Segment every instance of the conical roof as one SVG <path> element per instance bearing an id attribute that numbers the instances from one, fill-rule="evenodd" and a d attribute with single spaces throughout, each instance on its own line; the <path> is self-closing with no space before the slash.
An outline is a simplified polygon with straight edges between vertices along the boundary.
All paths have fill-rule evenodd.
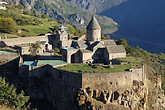
<path id="1" fill-rule="evenodd" d="M 89 30 L 96 30 L 101 29 L 101 28 L 94 15 L 91 20 L 86 29 Z"/>

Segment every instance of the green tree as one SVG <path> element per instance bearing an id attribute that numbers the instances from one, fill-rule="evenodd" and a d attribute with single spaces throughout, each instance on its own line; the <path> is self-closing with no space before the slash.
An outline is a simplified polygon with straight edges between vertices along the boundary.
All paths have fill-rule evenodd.
<path id="1" fill-rule="evenodd" d="M 60 55 L 59 52 L 60 54 L 60 49 L 59 48 L 55 48 L 54 50 L 54 54 L 55 56 L 59 56 Z"/>
<path id="2" fill-rule="evenodd" d="M 15 21 L 11 18 L 1 18 L 0 21 L 0 30 L 1 32 L 10 33 L 16 33 L 17 29 L 17 25 Z"/>
<path id="3" fill-rule="evenodd" d="M 30 51 L 30 55 L 34 55 L 33 56 L 37 55 L 38 52 L 39 54 L 39 49 L 41 49 L 41 46 L 39 40 L 38 42 L 31 44 L 31 46 L 29 50 Z"/>
<path id="4" fill-rule="evenodd" d="M 75 28 L 71 25 L 67 24 L 67 26 L 71 34 L 74 34 L 76 32 Z"/>
<path id="5" fill-rule="evenodd" d="M 55 53 L 59 53 L 60 52 L 59 48 L 55 48 L 54 51 Z"/>
<path id="6" fill-rule="evenodd" d="M 25 10 L 23 6 L 20 4 L 18 5 L 17 5 L 14 7 L 18 9 L 22 12 Z"/>
<path id="7" fill-rule="evenodd" d="M 43 14 L 41 14 L 41 18 L 44 19 L 48 18 L 47 17 L 47 15 Z"/>
<path id="8" fill-rule="evenodd" d="M 128 53 L 133 52 L 133 48 L 130 47 L 125 39 L 118 39 L 120 40 L 116 41 L 116 44 L 119 45 L 123 45 L 127 52 Z"/>
<path id="9" fill-rule="evenodd" d="M 101 39 L 105 39 L 107 38 L 103 35 L 101 35 Z"/>
<path id="10" fill-rule="evenodd" d="M 16 89 L 13 85 L 9 85 L 8 82 L 7 84 L 4 78 L 0 77 L 0 103 L 6 105 L 10 107 L 16 108 L 18 109 L 22 107 L 28 102 L 29 98 L 28 96 L 25 96 L 23 91 L 20 91 L 22 92 L 18 94 L 16 93 Z"/>
<path id="11" fill-rule="evenodd" d="M 59 30 L 60 29 L 58 25 L 57 25 L 53 27 L 55 28 L 51 31 L 55 32 Z"/>

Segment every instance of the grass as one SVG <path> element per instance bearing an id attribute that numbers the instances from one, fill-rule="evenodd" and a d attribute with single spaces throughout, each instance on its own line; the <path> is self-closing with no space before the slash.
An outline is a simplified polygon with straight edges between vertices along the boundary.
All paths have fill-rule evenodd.
<path id="1" fill-rule="evenodd" d="M 57 23 L 53 21 L 43 21 L 43 24 L 37 25 L 31 25 L 19 26 L 20 29 L 25 30 L 27 31 L 21 31 L 23 32 L 19 35 L 24 37 L 29 36 L 37 36 L 51 32 L 51 28 L 54 28 L 55 25 L 57 25 Z"/>
<path id="2" fill-rule="evenodd" d="M 125 58 L 119 58 L 116 60 L 123 62 L 127 62 L 130 66 L 131 64 L 132 68 L 136 67 L 135 68 L 138 66 L 143 65 L 141 64 L 142 60 L 143 59 L 132 57 L 127 57 Z"/>
<path id="3" fill-rule="evenodd" d="M 125 57 L 127 58 L 118 58 L 117 60 L 124 62 L 133 63 L 139 64 L 141 61 L 141 59 L 139 58 L 129 57 Z"/>
<path id="4" fill-rule="evenodd" d="M 74 64 L 72 65 L 68 65 L 61 67 L 59 67 L 59 69 L 73 72 L 80 72 L 89 73 L 87 72 L 91 73 L 94 72 L 99 73 L 97 72 L 106 73 L 113 72 L 126 71 L 124 70 L 129 69 L 132 67 L 129 65 L 114 65 L 113 68 L 108 68 L 108 65 L 96 65 L 90 66 L 86 64 Z"/>
<path id="5" fill-rule="evenodd" d="M 3 13 L 7 11 L 5 10 L 0 9 L 0 13 Z"/>
<path id="6" fill-rule="evenodd" d="M 7 39 L 16 38 L 18 37 L 15 35 L 13 35 L 5 33 L 0 33 L 1 39 L 4 39 L 6 34 L 7 38 Z"/>

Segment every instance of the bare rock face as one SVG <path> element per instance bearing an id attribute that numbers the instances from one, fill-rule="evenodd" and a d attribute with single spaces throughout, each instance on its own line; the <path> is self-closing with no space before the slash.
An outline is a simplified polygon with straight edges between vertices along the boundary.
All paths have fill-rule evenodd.
<path id="1" fill-rule="evenodd" d="M 98 1 L 94 0 L 63 0 L 66 2 L 70 4 L 71 5 L 80 7 L 85 10 L 89 11 L 93 13 L 99 13 L 103 11 L 116 6 L 122 3 L 123 2 L 127 1 L 125 0 L 96 0 Z"/>
<path id="2" fill-rule="evenodd" d="M 114 91 L 102 90 L 91 90 L 90 88 L 82 89 L 78 94 L 78 103 L 81 109 L 82 110 L 86 109 L 87 108 L 93 108 L 91 109 L 96 110 L 100 108 L 101 108 L 104 110 L 110 110 L 111 106 L 118 105 L 113 109 L 115 110 L 118 108 L 122 109 L 123 110 L 130 110 L 128 109 L 135 110 L 139 109 L 141 110 L 145 110 L 147 109 L 148 97 L 148 87 L 142 82 L 137 82 L 137 83 L 133 85 L 133 87 L 129 90 L 124 90 L 122 91 L 118 90 Z"/>

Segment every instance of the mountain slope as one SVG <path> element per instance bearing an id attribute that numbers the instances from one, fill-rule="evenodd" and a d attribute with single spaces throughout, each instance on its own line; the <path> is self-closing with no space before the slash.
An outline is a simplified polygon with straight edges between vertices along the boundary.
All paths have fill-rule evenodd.
<path id="1" fill-rule="evenodd" d="M 99 14 L 106 16 L 111 17 L 116 20 L 119 24 L 120 25 L 119 30 L 116 34 L 118 35 L 126 38 L 132 42 L 132 45 L 139 45 L 139 46 L 152 52 L 165 52 L 165 50 L 163 49 L 165 46 L 165 37 L 164 39 L 165 33 L 164 34 L 165 28 L 165 15 L 164 11 L 165 9 L 164 4 L 165 6 L 165 1 L 163 0 L 159 0 L 159 2 L 154 0 L 128 0 L 128 1 L 121 4 L 113 8 L 107 10 Z"/>
<path id="2" fill-rule="evenodd" d="M 65 0 L 63 1 L 73 6 L 81 7 L 83 9 L 89 11 L 93 13 L 99 13 L 106 10 L 116 6 L 128 0 Z"/>
<path id="3" fill-rule="evenodd" d="M 165 48 L 165 44 L 164 46 L 165 41 L 164 37 L 165 35 L 164 30 L 165 32 L 165 20 L 164 22 L 165 15 L 164 11 L 165 9 L 164 4 L 165 6 L 165 1 L 163 0 L 155 1 L 157 0 L 96 0 L 62 0 L 69 4 L 73 6 L 77 6 L 80 7 L 85 10 L 96 13 L 100 15 L 101 15 L 113 18 L 116 22 L 120 25 L 119 30 L 115 35 L 115 37 L 119 37 L 119 38 L 123 37 L 127 39 L 132 46 L 134 46 L 138 45 L 143 48 L 146 49 L 151 52 L 165 52 L 162 48 Z"/>
<path id="4" fill-rule="evenodd" d="M 86 11 L 83 11 L 82 9 L 68 5 L 64 2 L 56 0 L 48 0 L 50 1 L 44 0 L 27 0 L 29 1 L 23 0 L 5 0 L 9 3 L 16 4 L 20 4 L 24 6 L 26 10 L 30 11 L 36 14 L 37 15 L 41 15 L 39 14 L 43 13 L 50 17 L 50 18 L 65 22 L 70 24 L 76 27 L 85 29 L 85 28 L 89 22 L 91 18 L 94 14 Z M 100 24 L 103 29 L 103 33 L 111 33 L 117 30 L 116 22 L 115 22 L 110 18 L 103 16 L 104 17 L 96 15 L 96 17 L 98 20 Z"/>

